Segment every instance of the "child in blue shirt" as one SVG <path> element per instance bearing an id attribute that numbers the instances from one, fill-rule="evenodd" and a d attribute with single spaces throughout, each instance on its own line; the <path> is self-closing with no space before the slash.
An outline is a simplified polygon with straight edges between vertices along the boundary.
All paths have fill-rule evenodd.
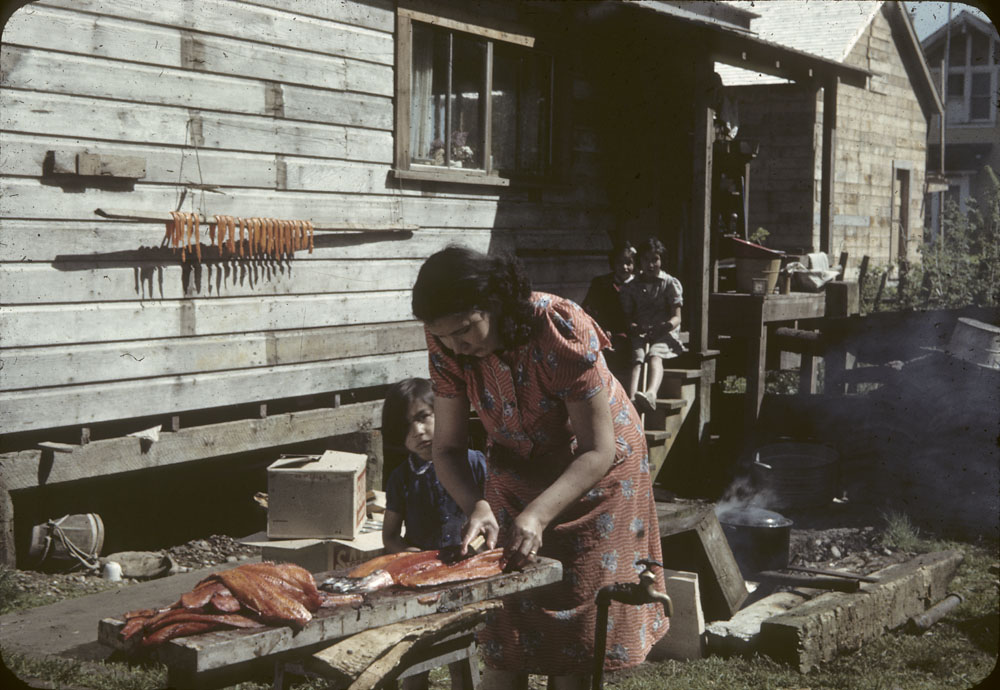
<path id="1" fill-rule="evenodd" d="M 384 453 L 387 463 L 400 463 L 391 473 L 386 488 L 386 507 L 383 530 L 383 542 L 388 553 L 406 550 L 431 550 L 460 544 L 466 516 L 437 479 L 432 461 L 432 442 L 434 431 L 433 396 L 429 379 L 411 378 L 396 382 L 387 392 L 382 415 Z M 478 451 L 469 450 L 468 457 L 470 471 L 481 491 L 485 481 L 485 456 Z"/>
<path id="2" fill-rule="evenodd" d="M 386 507 L 382 532 L 383 543 L 387 553 L 436 549 L 460 545 L 466 516 L 437 479 L 432 459 L 432 443 L 434 432 L 433 394 L 430 381 L 422 378 L 408 378 L 393 384 L 387 391 L 382 413 L 382 426 L 384 454 L 387 465 L 399 464 L 392 470 L 386 485 Z M 469 469 L 481 493 L 485 482 L 485 457 L 480 451 L 468 450 Z M 429 684 L 427 672 L 403 679 L 402 690 L 426 690 Z M 453 690 L 461 690 L 464 686 L 461 663 L 449 664 Z"/>

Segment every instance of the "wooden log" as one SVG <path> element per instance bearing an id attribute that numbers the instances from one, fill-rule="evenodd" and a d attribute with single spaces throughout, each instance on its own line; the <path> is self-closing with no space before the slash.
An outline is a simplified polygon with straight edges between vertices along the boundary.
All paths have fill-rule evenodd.
<path id="1" fill-rule="evenodd" d="M 458 632 L 472 630 L 482 622 L 488 610 L 501 607 L 499 601 L 491 600 L 465 606 L 456 611 L 433 614 L 365 631 L 349 637 L 313 654 L 306 662 L 306 668 L 340 685 L 351 684 L 352 690 L 372 689 L 378 682 L 396 677 L 403 671 L 406 657 Z"/>

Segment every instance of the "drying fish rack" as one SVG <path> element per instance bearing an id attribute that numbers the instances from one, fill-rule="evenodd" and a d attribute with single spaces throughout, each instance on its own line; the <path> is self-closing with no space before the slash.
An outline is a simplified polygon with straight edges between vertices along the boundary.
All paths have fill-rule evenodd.
<path id="1" fill-rule="evenodd" d="M 145 222 L 161 222 L 166 224 L 165 241 L 180 255 L 181 263 L 193 256 L 200 262 L 202 258 L 202 234 L 209 243 L 210 258 L 245 259 L 291 259 L 299 249 L 313 253 L 313 238 L 315 233 L 397 233 L 414 231 L 418 226 L 401 224 L 381 225 L 370 225 L 351 223 L 316 222 L 299 219 L 294 220 L 265 217 L 237 217 L 223 214 L 205 215 L 195 212 L 149 212 L 97 208 L 94 212 L 104 218 Z"/>
<path id="2" fill-rule="evenodd" d="M 295 633 L 288 627 L 211 631 L 169 641 L 153 649 L 153 656 L 168 668 L 168 686 L 173 687 L 201 688 L 226 686 L 255 674 L 276 670 L 278 664 L 308 656 L 345 637 L 374 628 L 478 602 L 514 594 L 557 582 L 562 579 L 562 564 L 554 559 L 540 558 L 520 572 L 506 573 L 485 579 L 454 583 L 418 590 L 402 590 L 395 588 L 373 592 L 366 596 L 365 604 L 356 609 L 348 605 L 316 611 L 311 622 Z M 98 642 L 115 649 L 129 652 L 132 646 L 121 641 L 119 635 L 125 622 L 113 617 L 99 621 Z M 335 575 L 345 575 L 346 571 L 315 574 L 317 582 Z"/>
<path id="3" fill-rule="evenodd" d="M 382 233 L 411 232 L 417 230 L 420 226 L 407 224 L 364 224 L 347 222 L 327 221 L 312 221 L 315 232 L 334 233 Z M 162 212 L 96 208 L 95 213 L 99 216 L 110 219 L 163 223 L 173 221 L 170 212 Z M 218 216 L 198 214 L 199 222 L 203 224 L 215 223 Z"/>

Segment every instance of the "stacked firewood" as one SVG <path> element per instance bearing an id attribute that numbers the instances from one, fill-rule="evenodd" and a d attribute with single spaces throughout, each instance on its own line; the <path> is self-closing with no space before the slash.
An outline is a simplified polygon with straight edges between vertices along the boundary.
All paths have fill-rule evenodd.
<path id="1" fill-rule="evenodd" d="M 296 251 L 306 249 L 312 254 L 314 247 L 314 227 L 312 221 L 252 217 L 246 218 L 223 215 L 215 215 L 215 223 L 208 223 L 209 244 L 217 257 L 230 256 L 279 259 L 292 257 Z M 180 251 L 182 261 L 193 254 L 200 262 L 202 258 L 201 223 L 199 214 L 171 211 L 172 220 L 167 222 L 165 239 L 175 251 Z"/>

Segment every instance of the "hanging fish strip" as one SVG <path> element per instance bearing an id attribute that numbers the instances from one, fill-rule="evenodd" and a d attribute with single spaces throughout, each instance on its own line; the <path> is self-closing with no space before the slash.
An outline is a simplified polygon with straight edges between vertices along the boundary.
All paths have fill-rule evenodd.
<path id="1" fill-rule="evenodd" d="M 312 222 L 307 220 L 285 220 L 255 217 L 247 218 L 216 214 L 214 223 L 209 223 L 209 244 L 214 258 L 233 257 L 282 260 L 293 258 L 296 251 L 303 250 L 313 253 L 315 228 Z M 179 251 L 182 263 L 193 254 L 200 263 L 202 259 L 200 216 L 196 213 L 170 211 L 172 220 L 166 223 L 165 241 L 175 252 Z"/>

